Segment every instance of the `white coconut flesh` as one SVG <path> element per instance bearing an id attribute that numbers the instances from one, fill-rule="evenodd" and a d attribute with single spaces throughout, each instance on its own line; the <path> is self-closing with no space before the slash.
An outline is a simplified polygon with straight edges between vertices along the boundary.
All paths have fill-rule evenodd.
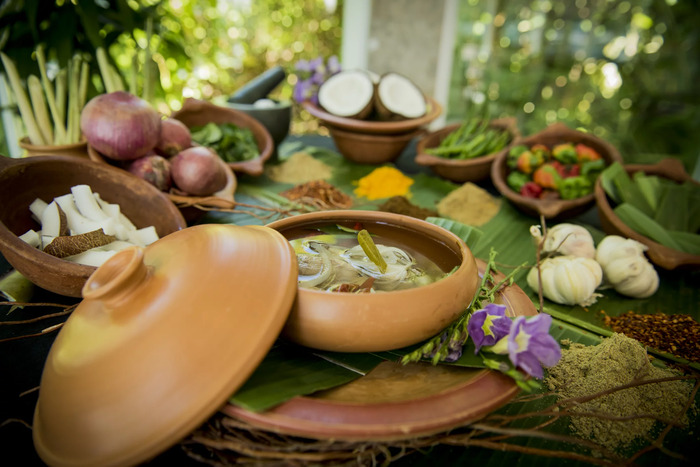
<path id="1" fill-rule="evenodd" d="M 426 114 L 427 110 L 427 105 L 425 97 L 418 87 L 411 81 L 407 78 L 398 74 L 391 73 L 382 76 L 377 89 L 378 98 L 383 106 L 391 113 L 407 118 L 417 118 Z"/>
<path id="2" fill-rule="evenodd" d="M 319 89 L 318 98 L 320 106 L 333 115 L 344 117 L 352 117 L 360 114 L 368 108 L 372 102 L 374 93 L 374 85 L 370 77 L 366 72 L 353 70 L 347 70 L 334 75 L 324 82 Z"/>

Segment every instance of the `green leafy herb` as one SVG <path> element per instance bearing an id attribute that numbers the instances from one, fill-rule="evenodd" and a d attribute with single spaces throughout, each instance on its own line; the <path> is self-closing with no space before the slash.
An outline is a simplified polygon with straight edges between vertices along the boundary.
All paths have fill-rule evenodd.
<path id="1" fill-rule="evenodd" d="M 251 129 L 243 128 L 231 123 L 219 123 L 209 122 L 206 125 L 190 128 L 192 140 L 201 145 L 209 147 L 217 152 L 222 159 L 227 162 L 239 162 L 254 159 L 260 155 L 257 143 Z"/>

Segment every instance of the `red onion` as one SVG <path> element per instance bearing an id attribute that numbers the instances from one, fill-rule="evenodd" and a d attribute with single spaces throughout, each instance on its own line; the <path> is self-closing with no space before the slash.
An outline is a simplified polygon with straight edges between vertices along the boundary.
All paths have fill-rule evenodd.
<path id="1" fill-rule="evenodd" d="M 161 191 L 168 191 L 172 185 L 171 170 L 171 164 L 169 160 L 157 154 L 150 153 L 131 162 L 128 168 L 129 172 L 145 180 L 153 185 Z"/>
<path id="2" fill-rule="evenodd" d="M 157 153 L 165 157 L 171 157 L 192 146 L 191 134 L 189 128 L 179 120 L 172 118 L 167 118 L 161 121 L 161 129 L 160 138 L 155 148 Z"/>
<path id="3" fill-rule="evenodd" d="M 224 188 L 227 181 L 225 166 L 216 152 L 209 148 L 202 146 L 195 146 L 182 151 L 171 159 L 171 174 L 174 184 L 181 190 L 191 195 L 200 196 L 210 195 Z"/>
<path id="4" fill-rule="evenodd" d="M 88 142 L 96 151 L 109 158 L 117 160 L 133 160 L 145 155 L 155 147 L 160 137 L 161 121 L 159 113 L 146 101 L 127 92 L 120 91 L 98 95 L 89 101 L 82 110 L 80 123 L 82 132 Z"/>

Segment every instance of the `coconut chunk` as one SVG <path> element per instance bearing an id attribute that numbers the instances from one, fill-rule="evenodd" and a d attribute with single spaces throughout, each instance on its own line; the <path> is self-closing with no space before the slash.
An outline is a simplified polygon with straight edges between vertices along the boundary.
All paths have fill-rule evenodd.
<path id="1" fill-rule="evenodd" d="M 319 105 L 328 112 L 336 116 L 362 119 L 367 117 L 373 111 L 374 93 L 374 85 L 370 76 L 365 70 L 346 70 L 333 75 L 320 86 L 318 94 Z"/>
<path id="2" fill-rule="evenodd" d="M 427 113 L 427 102 L 424 95 L 418 86 L 409 79 L 404 76 L 397 73 L 388 73 L 382 76 L 377 87 L 376 105 L 380 117 L 387 120 L 408 119 L 421 117 Z"/>

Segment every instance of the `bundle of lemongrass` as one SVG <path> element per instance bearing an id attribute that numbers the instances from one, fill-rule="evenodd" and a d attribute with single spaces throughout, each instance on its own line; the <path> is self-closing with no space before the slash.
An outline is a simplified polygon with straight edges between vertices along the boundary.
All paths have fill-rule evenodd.
<path id="1" fill-rule="evenodd" d="M 47 73 L 46 59 L 43 48 L 40 46 L 35 50 L 41 77 L 31 74 L 26 78 L 26 89 L 14 63 L 6 54 L 0 52 L 0 56 L 9 80 L 11 90 L 15 96 L 22 120 L 25 126 L 30 143 L 34 145 L 61 145 L 78 143 L 81 139 L 80 114 L 85 103 L 87 94 L 89 74 L 89 63 L 78 54 L 73 57 L 66 68 L 59 70 L 52 83 Z"/>

